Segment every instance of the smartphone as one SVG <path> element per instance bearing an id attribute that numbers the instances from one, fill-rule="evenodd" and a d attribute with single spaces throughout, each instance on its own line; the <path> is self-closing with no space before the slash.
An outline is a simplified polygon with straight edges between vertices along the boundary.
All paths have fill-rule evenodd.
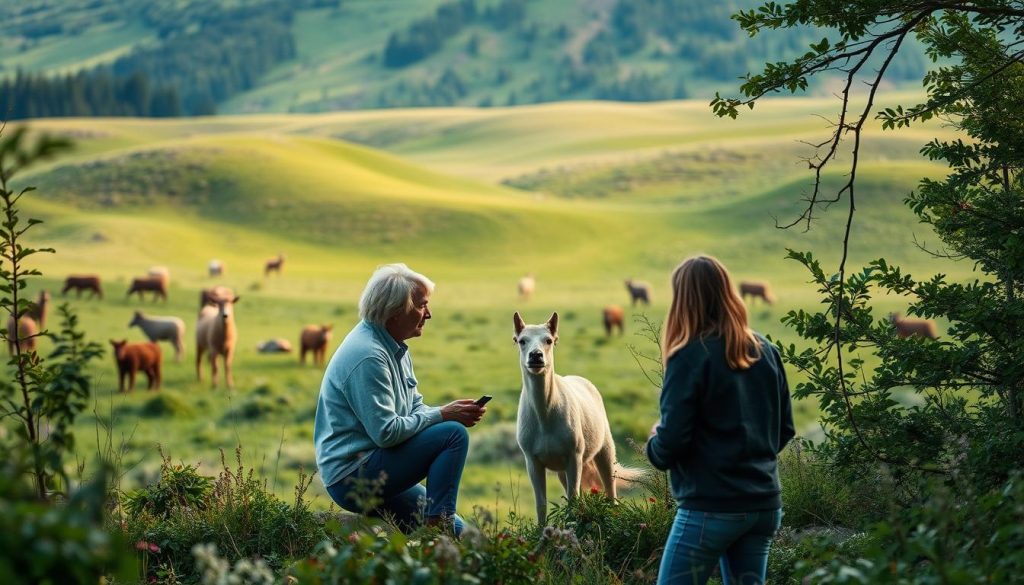
<path id="1" fill-rule="evenodd" d="M 488 403 L 493 397 L 490 395 L 484 395 L 474 402 L 477 406 L 482 406 Z"/>

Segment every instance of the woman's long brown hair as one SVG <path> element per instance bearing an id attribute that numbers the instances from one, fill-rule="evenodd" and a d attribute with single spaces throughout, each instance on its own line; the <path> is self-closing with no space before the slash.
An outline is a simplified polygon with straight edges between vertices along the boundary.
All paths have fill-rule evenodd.
<path id="1" fill-rule="evenodd" d="M 733 286 L 728 271 L 718 260 L 710 256 L 698 255 L 686 259 L 674 271 L 672 277 L 673 297 L 663 330 L 662 347 L 663 364 L 667 365 L 669 358 L 688 343 L 696 339 L 713 336 L 723 337 L 725 344 L 726 360 L 729 367 L 735 370 L 747 369 L 762 356 L 760 345 L 748 324 L 747 310 L 741 298 Z"/>

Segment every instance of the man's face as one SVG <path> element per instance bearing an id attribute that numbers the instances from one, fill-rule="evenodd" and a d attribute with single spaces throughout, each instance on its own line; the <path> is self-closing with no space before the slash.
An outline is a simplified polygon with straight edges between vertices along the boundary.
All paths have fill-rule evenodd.
<path id="1" fill-rule="evenodd" d="M 430 293 L 421 289 L 416 289 L 412 294 L 413 306 L 411 310 L 393 317 L 386 322 L 386 329 L 397 341 L 401 341 L 422 335 L 423 328 L 427 319 L 432 317 L 428 306 Z"/>

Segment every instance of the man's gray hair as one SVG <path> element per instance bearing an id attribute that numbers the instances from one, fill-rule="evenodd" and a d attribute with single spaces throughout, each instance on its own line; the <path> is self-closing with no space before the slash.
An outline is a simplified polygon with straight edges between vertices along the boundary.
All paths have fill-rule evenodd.
<path id="1" fill-rule="evenodd" d="M 420 289 L 432 294 L 435 285 L 430 279 L 410 269 L 403 262 L 379 266 L 369 280 L 361 296 L 359 303 L 360 319 L 383 327 L 387 320 L 412 309 L 414 291 Z"/>

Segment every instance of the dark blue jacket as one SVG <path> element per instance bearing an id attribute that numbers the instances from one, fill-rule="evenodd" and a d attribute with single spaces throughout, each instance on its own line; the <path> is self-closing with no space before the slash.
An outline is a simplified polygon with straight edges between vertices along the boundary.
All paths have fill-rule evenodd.
<path id="1" fill-rule="evenodd" d="M 731 370 L 726 363 L 724 339 L 713 337 L 692 341 L 675 353 L 668 361 L 660 401 L 661 418 L 656 435 L 647 442 L 647 457 L 656 468 L 669 471 L 672 491 L 681 507 L 710 512 L 738 512 L 776 509 L 782 507 L 776 456 L 795 435 L 787 381 L 778 349 L 758 334 L 763 356 L 747 370 Z"/>

